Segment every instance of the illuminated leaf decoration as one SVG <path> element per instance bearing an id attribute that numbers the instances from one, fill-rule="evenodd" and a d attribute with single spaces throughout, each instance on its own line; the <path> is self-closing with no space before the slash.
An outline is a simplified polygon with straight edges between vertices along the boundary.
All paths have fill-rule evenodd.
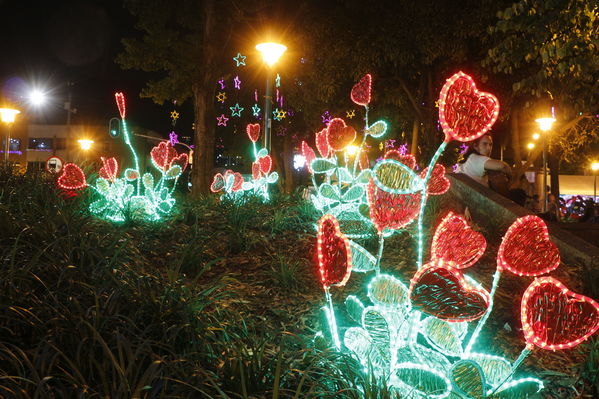
<path id="1" fill-rule="evenodd" d="M 474 140 L 487 132 L 496 121 L 499 113 L 499 103 L 496 97 L 489 93 L 478 91 L 476 85 L 471 77 L 462 72 L 458 72 L 448 79 L 441 90 L 439 104 L 439 119 L 447 141 L 452 139 L 464 142 Z"/>
<path id="2" fill-rule="evenodd" d="M 169 169 L 172 161 L 177 155 L 176 150 L 171 146 L 170 142 L 162 141 L 155 147 L 151 151 L 151 156 L 153 164 L 159 169 L 165 172 Z"/>
<path id="3" fill-rule="evenodd" d="M 115 93 L 115 98 L 116 102 L 121 118 L 124 119 L 126 115 L 125 100 L 124 94 L 122 92 L 119 92 Z"/>
<path id="4" fill-rule="evenodd" d="M 395 372 L 398 379 L 407 386 L 405 390 L 413 395 L 418 395 L 417 397 L 432 399 L 439 399 L 447 397 L 451 389 L 449 380 L 443 373 L 432 368 L 429 368 L 420 364 L 410 362 L 408 363 L 400 363 L 395 368 Z"/>
<path id="5" fill-rule="evenodd" d="M 277 172 L 273 172 L 269 174 L 266 179 L 267 183 L 271 184 L 276 182 L 278 179 L 278 174 Z"/>
<path id="6" fill-rule="evenodd" d="M 350 202 L 357 201 L 363 198 L 365 193 L 364 186 L 360 185 L 355 185 L 351 187 L 342 195 L 342 200 L 345 202 Z"/>
<path id="7" fill-rule="evenodd" d="M 322 197 L 333 200 L 339 201 L 340 199 L 340 193 L 338 187 L 327 183 L 324 183 L 320 185 L 319 189 L 319 193 Z"/>
<path id="8" fill-rule="evenodd" d="M 145 173 L 143 176 L 142 181 L 144 186 L 146 190 L 152 190 L 154 187 L 154 179 L 153 175 L 149 173 Z M 219 175 L 220 175 L 222 179 L 222 175 L 218 174 Z M 216 175 L 215 178 L 216 180 Z M 224 185 L 224 180 L 223 183 Z"/>
<path id="9" fill-rule="evenodd" d="M 386 369 L 389 369 L 390 358 L 389 347 L 390 349 L 391 336 L 388 323 L 383 314 L 378 310 L 370 306 L 363 311 L 362 324 L 372 341 L 372 346 L 378 355 L 373 360 L 379 363 L 377 366 L 382 366 Z"/>
<path id="10" fill-rule="evenodd" d="M 482 369 L 488 383 L 494 386 L 504 381 L 509 375 L 511 371 L 511 364 L 505 359 L 501 357 L 484 354 L 472 353 L 468 353 L 468 359 L 474 360 Z M 462 325 L 465 323 L 452 323 L 458 325 Z"/>
<path id="11" fill-rule="evenodd" d="M 260 124 L 256 123 L 257 124 L 248 124 L 246 127 L 246 132 L 249 138 L 253 143 L 257 142 L 260 136 Z"/>
<path id="12" fill-rule="evenodd" d="M 410 169 L 414 170 L 416 163 L 416 158 L 411 154 L 403 154 L 397 150 L 388 150 L 384 155 L 384 159 L 392 159 L 397 161 L 405 165 Z"/>
<path id="13" fill-rule="evenodd" d="M 481 288 L 474 287 L 467 283 L 460 271 L 449 262 L 433 261 L 419 270 L 412 279 L 409 292 L 410 298 L 413 308 L 428 314 L 451 322 L 472 321 L 481 317 L 488 308 L 490 301 L 489 293 Z"/>
<path id="14" fill-rule="evenodd" d="M 368 287 L 368 297 L 374 304 L 386 308 L 394 308 L 403 307 L 409 310 L 410 306 L 408 298 L 408 288 L 399 280 L 392 276 L 384 274 L 379 274 L 372 279 Z"/>
<path id="15" fill-rule="evenodd" d="M 236 192 L 242 190 L 242 185 L 243 187 L 244 179 L 240 172 L 235 172 L 234 174 L 233 172 L 234 179 L 233 184 L 231 188 L 231 191 Z"/>
<path id="16" fill-rule="evenodd" d="M 337 172 L 338 178 L 341 183 L 345 183 L 348 184 L 353 182 L 353 177 L 351 173 L 347 168 L 343 167 L 337 169 Z"/>
<path id="17" fill-rule="evenodd" d="M 350 243 L 352 255 L 352 271 L 359 272 L 367 272 L 375 269 L 376 263 L 376 258 L 371 254 L 364 248 L 350 239 Z"/>
<path id="18" fill-rule="evenodd" d="M 354 352 L 358 359 L 369 359 L 370 355 L 373 351 L 372 350 L 372 340 L 368 333 L 365 329 L 358 327 L 351 327 L 346 330 L 344 337 L 344 344 L 350 351 Z M 361 322 L 361 316 L 360 319 Z"/>
<path id="19" fill-rule="evenodd" d="M 415 174 L 409 167 L 398 161 L 390 159 L 386 159 L 377 163 L 373 170 L 373 177 L 376 184 L 381 189 L 394 194 L 402 194 L 413 193 L 422 189 L 422 179 Z"/>
<path id="20" fill-rule="evenodd" d="M 544 221 L 538 217 L 533 215 L 529 215 L 517 219 L 510 227 L 504 236 L 498 252 L 497 260 L 499 269 L 507 270 L 515 274 L 523 276 L 539 276 L 550 272 L 554 270 L 559 266 L 560 260 L 559 252 L 555 244 L 550 241 L 547 227 Z"/>
<path id="21" fill-rule="evenodd" d="M 335 118 L 330 121 L 326 131 L 328 144 L 335 151 L 340 151 L 349 145 L 352 144 L 356 137 L 356 132 L 354 128 L 350 126 L 347 126 L 344 120 L 340 118 Z"/>
<path id="22" fill-rule="evenodd" d="M 346 311 L 355 322 L 361 323 L 363 313 L 365 308 L 361 301 L 357 297 L 353 295 L 349 295 L 345 301 Z"/>
<path id="23" fill-rule="evenodd" d="M 573 347 L 587 339 L 599 329 L 599 304 L 591 298 L 572 292 L 557 279 L 550 277 L 541 277 L 534 280 L 525 291 L 521 303 L 521 320 L 526 341 L 529 346 L 535 345 L 541 348 L 553 350 Z"/>
<path id="24" fill-rule="evenodd" d="M 103 164 L 98 173 L 98 175 L 102 178 L 112 181 L 117 178 L 119 170 L 118 161 L 113 157 L 109 158 L 101 157 L 101 160 Z"/>
<path id="25" fill-rule="evenodd" d="M 302 155 L 304 156 L 307 168 L 308 168 L 309 173 L 313 173 L 311 166 L 312 160 L 316 159 L 316 155 L 313 149 L 304 141 L 302 141 L 301 150 L 302 148 Z"/>
<path id="26" fill-rule="evenodd" d="M 378 121 L 376 122 L 365 130 L 365 134 L 367 134 L 373 137 L 374 138 L 379 138 L 383 136 L 386 132 L 387 128 L 387 123 L 383 121 Z"/>
<path id="27" fill-rule="evenodd" d="M 124 173 L 125 179 L 128 181 L 133 181 L 139 178 L 139 173 L 134 169 L 129 168 L 124 171 Z"/>
<path id="28" fill-rule="evenodd" d="M 264 157 L 268 155 L 268 150 L 265 148 L 263 148 L 259 150 L 256 157 L 258 159 Z"/>
<path id="29" fill-rule="evenodd" d="M 330 154 L 331 150 L 328 140 L 327 135 L 327 128 L 325 128 L 315 134 L 315 138 L 316 146 L 322 158 L 328 158 Z"/>
<path id="30" fill-rule="evenodd" d="M 166 180 L 170 179 L 174 179 L 177 178 L 181 175 L 182 171 L 180 166 L 178 165 L 174 165 L 166 172 L 164 176 Z"/>
<path id="31" fill-rule="evenodd" d="M 462 353 L 462 342 L 457 331 L 446 321 L 433 317 L 427 317 L 422 323 L 422 327 L 421 327 L 423 334 L 431 346 L 447 356 L 459 357 Z M 450 323 L 452 324 L 461 325 L 466 323 Z"/>
<path id="32" fill-rule="evenodd" d="M 460 395 L 474 399 L 483 399 L 486 397 L 485 382 L 485 377 L 482 369 L 477 363 L 471 360 L 461 360 L 453 364 L 451 374 L 454 390 Z"/>
<path id="33" fill-rule="evenodd" d="M 513 380 L 502 385 L 498 392 L 492 395 L 489 399 L 511 399 L 532 398 L 534 395 L 542 390 L 544 386 L 540 380 L 532 378 L 522 378 Z"/>
<path id="34" fill-rule="evenodd" d="M 356 178 L 355 181 L 357 183 L 365 184 L 369 183 L 372 177 L 372 171 L 369 169 L 363 169 Z"/>
<path id="35" fill-rule="evenodd" d="M 445 175 L 445 167 L 440 164 L 435 164 L 428 183 L 427 188 L 427 193 L 430 195 L 441 195 L 445 193 L 449 190 L 450 186 L 450 182 Z M 420 177 L 424 179 L 428 170 L 428 166 L 420 173 Z"/>
<path id="36" fill-rule="evenodd" d="M 318 228 L 318 241 L 317 245 L 319 266 L 319 270 L 323 287 L 327 288 L 333 285 L 340 286 L 344 286 L 351 274 L 351 253 L 349 241 L 346 237 L 340 230 L 339 224 L 335 217 L 327 214 L 322 217 L 319 221 Z"/>
<path id="37" fill-rule="evenodd" d="M 486 241 L 483 235 L 471 229 L 467 222 L 462 216 L 449 212 L 443 219 L 436 229 L 431 245 L 431 259 L 436 260 L 441 260 L 454 263 L 456 268 L 463 269 L 471 266 L 477 262 L 483 254 L 486 249 Z"/>
<path id="38" fill-rule="evenodd" d="M 258 160 L 260 166 L 261 173 L 266 175 L 270 172 L 272 165 L 272 159 L 269 154 L 265 156 L 260 158 Z"/>
<path id="39" fill-rule="evenodd" d="M 416 359 L 420 360 L 424 366 L 447 374 L 450 371 L 451 365 L 445 356 L 438 352 L 416 343 L 411 343 L 413 344 L 398 349 L 397 354 L 397 363 L 412 362 Z"/>
<path id="40" fill-rule="evenodd" d="M 171 162 L 170 167 L 172 167 L 176 165 L 180 166 L 182 172 L 186 169 L 189 160 L 188 155 L 187 153 L 182 153 L 177 156 L 173 158 Z"/>
<path id="41" fill-rule="evenodd" d="M 355 103 L 359 105 L 366 106 L 370 103 L 371 99 L 371 90 L 372 78 L 370 74 L 366 74 L 358 83 L 353 86 L 350 94 L 351 100 Z"/>
<path id="42" fill-rule="evenodd" d="M 311 167 L 314 173 L 325 173 L 331 171 L 336 168 L 336 166 L 335 162 L 325 159 L 320 158 L 316 158 L 311 164 Z"/>
<path id="43" fill-rule="evenodd" d="M 109 195 L 110 189 L 110 185 L 109 181 L 103 178 L 98 178 L 96 181 L 96 188 L 99 192 L 105 196 Z"/>
<path id="44" fill-rule="evenodd" d="M 223 175 L 219 173 L 217 173 L 213 178 L 210 189 L 213 192 L 218 192 L 224 189 L 225 185 L 225 179 Z M 144 182 L 145 180 L 145 174 L 144 176 Z"/>
<path id="45" fill-rule="evenodd" d="M 85 175 L 81 169 L 76 165 L 72 163 L 68 163 L 64 165 L 61 176 L 58 179 L 58 184 L 61 188 L 65 189 L 74 190 L 82 188 L 87 186 Z"/>
<path id="46" fill-rule="evenodd" d="M 369 216 L 380 234 L 387 229 L 391 230 L 404 228 L 416 219 L 418 215 L 420 207 L 421 193 L 417 192 L 412 194 L 393 194 L 381 189 L 371 180 L 368 185 L 367 194 L 369 209 Z"/>

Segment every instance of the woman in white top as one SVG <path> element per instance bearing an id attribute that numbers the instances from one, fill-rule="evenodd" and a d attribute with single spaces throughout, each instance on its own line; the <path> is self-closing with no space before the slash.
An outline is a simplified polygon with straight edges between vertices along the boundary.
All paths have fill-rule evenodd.
<path id="1" fill-rule="evenodd" d="M 511 177 L 512 172 L 510 166 L 503 161 L 491 159 L 490 156 L 492 150 L 493 142 L 490 135 L 486 134 L 472 142 L 463 159 L 458 167 L 458 172 L 463 173 L 467 175 L 484 186 L 489 187 L 487 171 L 497 171 L 502 172 Z"/>

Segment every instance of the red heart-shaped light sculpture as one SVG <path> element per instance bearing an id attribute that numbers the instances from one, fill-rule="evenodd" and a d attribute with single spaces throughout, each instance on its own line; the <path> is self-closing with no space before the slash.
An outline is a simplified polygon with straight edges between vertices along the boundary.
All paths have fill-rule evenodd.
<path id="1" fill-rule="evenodd" d="M 181 167 L 181 173 L 185 170 L 189 160 L 188 155 L 187 153 L 182 153 L 177 156 L 173 158 L 170 164 L 170 168 L 174 166 L 175 165 L 177 165 Z"/>
<path id="2" fill-rule="evenodd" d="M 61 188 L 70 190 L 74 190 L 82 188 L 87 186 L 85 175 L 81 169 L 76 165 L 72 163 L 68 163 L 64 165 L 63 170 L 61 175 L 58 179 L 58 184 Z"/>
<path id="3" fill-rule="evenodd" d="M 471 286 L 452 262 L 444 262 L 440 260 L 435 260 L 421 268 L 412 279 L 409 291 L 409 295 L 413 308 L 449 322 L 463 322 L 476 320 L 482 316 L 488 308 L 491 299 L 489 293 L 483 289 Z"/>
<path id="4" fill-rule="evenodd" d="M 125 100 L 124 94 L 122 92 L 119 92 L 115 93 L 115 98 L 120 115 L 122 119 L 124 119 L 126 115 Z"/>
<path id="5" fill-rule="evenodd" d="M 304 141 L 302 141 L 301 149 L 302 151 L 302 155 L 304 156 L 307 168 L 310 173 L 313 173 L 311 166 L 312 160 L 316 159 L 316 155 L 313 149 Z"/>
<path id="6" fill-rule="evenodd" d="M 170 167 L 172 161 L 177 155 L 176 151 L 168 141 L 164 141 L 159 143 L 159 145 L 155 147 L 151 150 L 151 155 L 152 161 L 156 167 L 166 172 Z"/>
<path id="7" fill-rule="evenodd" d="M 335 217 L 329 214 L 325 214 L 319 221 L 318 228 L 318 240 L 317 245 L 319 268 L 323 288 L 327 289 L 332 285 L 341 286 L 345 285 L 351 274 L 351 251 L 349 242 L 345 235 L 341 233 L 339 224 Z"/>
<path id="8" fill-rule="evenodd" d="M 258 163 L 259 161 L 261 173 L 266 175 L 270 172 L 272 165 L 272 159 L 269 154 L 265 156 L 260 158 L 259 157 Z"/>
<path id="9" fill-rule="evenodd" d="M 261 170 L 261 166 L 259 162 L 257 161 L 256 161 L 252 163 L 252 176 L 253 180 L 258 180 L 261 176 L 262 175 Z"/>
<path id="10" fill-rule="evenodd" d="M 592 299 L 571 291 L 555 278 L 549 277 L 542 277 L 534 280 L 526 290 L 522 298 L 521 307 L 521 320 L 526 341 L 528 346 L 536 345 L 541 348 L 552 350 L 570 348 L 584 341 L 599 329 L 599 304 Z"/>
<path id="11" fill-rule="evenodd" d="M 370 103 L 371 99 L 371 88 L 372 78 L 370 74 L 366 74 L 358 83 L 354 85 L 352 89 L 350 94 L 351 100 L 355 103 L 359 105 L 366 106 Z"/>
<path id="12" fill-rule="evenodd" d="M 558 249 L 555 244 L 550 241 L 547 227 L 544 221 L 538 217 L 533 215 L 529 215 L 517 219 L 510 227 L 504 236 L 500 245 L 497 258 L 498 266 L 501 270 L 506 269 L 515 274 L 523 276 L 539 276 L 550 272 L 556 269 L 559 265 L 560 261 L 560 257 Z"/>
<path id="13" fill-rule="evenodd" d="M 484 134 L 490 129 L 497 119 L 499 111 L 499 103 L 496 97 L 489 93 L 481 92 L 476 89 L 476 85 L 471 77 L 460 71 L 448 79 L 441 90 L 439 105 L 439 119 L 447 140 L 455 139 L 462 142 L 474 140 Z"/>
<path id="14" fill-rule="evenodd" d="M 431 248 L 431 259 L 436 260 L 441 260 L 445 262 L 453 262 L 456 268 L 462 269 L 472 266 L 483 254 L 486 248 L 487 243 L 483 235 L 471 229 L 466 220 L 461 216 L 449 212 L 438 226 L 433 237 Z"/>
<path id="15" fill-rule="evenodd" d="M 244 180 L 243 176 L 238 172 L 234 172 L 231 170 L 226 170 L 224 177 L 225 182 L 229 175 L 233 175 L 234 177 L 233 184 L 231 187 L 231 191 L 235 192 L 241 190 Z"/>
<path id="16" fill-rule="evenodd" d="M 327 140 L 329 145 L 334 151 L 338 151 L 342 150 L 349 145 L 355 140 L 356 136 L 356 132 L 354 128 L 350 126 L 347 126 L 344 120 L 340 118 L 333 118 L 330 122 L 327 128 Z"/>
<path id="17" fill-rule="evenodd" d="M 384 158 L 387 159 L 393 159 L 398 161 L 407 166 L 411 169 L 413 170 L 416 165 L 416 161 L 415 157 L 411 154 L 403 154 L 398 150 L 390 150 L 385 153 Z"/>
<path id="18" fill-rule="evenodd" d="M 440 164 L 435 164 L 427 185 L 427 194 L 432 195 L 441 195 L 445 193 L 449 190 L 450 186 L 450 182 L 445 175 L 445 167 Z M 428 170 L 428 166 L 420 173 L 420 177 L 424 179 Z"/>
<path id="19" fill-rule="evenodd" d="M 246 128 L 246 132 L 250 140 L 255 143 L 259 139 L 260 133 L 260 124 L 248 124 Z"/>
<path id="20" fill-rule="evenodd" d="M 330 154 L 331 149 L 327 138 L 327 128 L 326 128 L 315 134 L 315 140 L 316 146 L 322 158 L 327 158 Z"/>
<path id="21" fill-rule="evenodd" d="M 116 158 L 112 157 L 107 159 L 108 158 L 100 157 L 103 164 L 98 173 L 100 177 L 111 181 L 115 180 L 118 174 L 119 167 Z"/>
<path id="22" fill-rule="evenodd" d="M 370 218 L 380 234 L 386 229 L 400 229 L 408 225 L 418 216 L 420 205 L 421 195 L 420 191 L 408 194 L 393 194 L 379 188 L 372 178 L 368 185 L 367 195 L 369 206 Z"/>
<path id="23" fill-rule="evenodd" d="M 210 190 L 215 193 L 220 191 L 224 188 L 225 184 L 225 179 L 223 175 L 219 173 L 217 173 L 213 178 L 213 180 L 210 187 Z"/>
<path id="24" fill-rule="evenodd" d="M 136 170 L 132 169 L 126 169 L 124 173 L 125 175 L 125 179 L 129 181 L 131 181 L 136 180 L 139 176 L 138 172 Z"/>

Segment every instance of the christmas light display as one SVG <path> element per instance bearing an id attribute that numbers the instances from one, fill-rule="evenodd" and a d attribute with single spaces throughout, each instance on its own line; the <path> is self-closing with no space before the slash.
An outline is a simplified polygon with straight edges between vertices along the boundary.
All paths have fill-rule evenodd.
<path id="1" fill-rule="evenodd" d="M 241 79 L 240 81 L 239 76 L 236 76 L 234 79 L 234 88 L 239 90 L 241 89 L 240 84 L 241 86 Z"/>
<path id="2" fill-rule="evenodd" d="M 220 115 L 220 116 L 216 118 L 218 122 L 217 125 L 218 126 L 227 126 L 227 121 L 228 123 L 229 118 L 228 118 L 223 114 Z"/>
<path id="3" fill-rule="evenodd" d="M 261 108 L 257 105 L 259 104 L 254 104 L 252 107 L 252 113 L 254 117 L 260 117 L 261 115 Z"/>
<path id="4" fill-rule="evenodd" d="M 89 187 L 100 197 L 90 204 L 90 212 L 113 221 L 123 221 L 128 216 L 139 219 L 157 220 L 170 213 L 175 203 L 173 194 L 178 178 L 188 165 L 188 154 L 178 154 L 169 140 L 161 142 L 150 152 L 152 164 L 162 175 L 156 184 L 152 173 L 146 173 L 142 176 L 140 172 L 138 156 L 131 142 L 125 119 L 126 112 L 124 95 L 116 92 L 115 97 L 121 118 L 123 136 L 125 143 L 131 151 L 134 167 L 125 169 L 119 178 L 119 164 L 116 158 L 112 157 L 108 158 L 101 157 L 102 165 L 98 172 L 98 177 L 92 186 L 87 184 L 83 171 L 77 166 L 73 164 L 66 164 L 58 181 L 60 188 L 72 190 Z M 177 112 L 170 114 L 175 120 L 178 116 Z"/>
<path id="5" fill-rule="evenodd" d="M 226 93 L 224 92 L 219 92 L 216 97 L 217 101 L 223 103 L 224 103 L 227 98 Z"/>
<path id="6" fill-rule="evenodd" d="M 231 111 L 231 116 L 234 117 L 241 117 L 241 115 L 242 111 L 246 108 L 241 107 L 238 102 L 237 104 L 236 102 L 235 106 L 231 107 L 229 107 Z"/>
<path id="7" fill-rule="evenodd" d="M 242 66 L 246 66 L 246 61 L 247 56 L 244 56 L 240 54 L 242 53 L 238 53 L 233 59 L 236 63 L 236 67 Z"/>
<path id="8" fill-rule="evenodd" d="M 273 114 L 273 118 L 278 121 L 280 121 L 286 117 L 287 112 L 283 110 L 277 108 L 272 112 Z"/>
<path id="9" fill-rule="evenodd" d="M 347 111 L 346 112 L 346 116 L 348 119 L 352 119 L 355 115 L 355 110 L 351 109 L 353 110 Z"/>

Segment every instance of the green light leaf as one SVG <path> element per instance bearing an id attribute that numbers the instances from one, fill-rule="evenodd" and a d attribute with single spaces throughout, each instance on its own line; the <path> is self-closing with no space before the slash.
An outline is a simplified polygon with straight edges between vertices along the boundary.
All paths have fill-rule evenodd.
<path id="1" fill-rule="evenodd" d="M 343 167 L 344 168 L 339 168 L 337 171 L 339 181 L 342 183 L 352 183 L 353 181 L 353 177 L 352 175 L 347 168 Z"/>
<path id="2" fill-rule="evenodd" d="M 350 245 L 352 257 L 352 271 L 361 272 L 367 272 L 375 269 L 376 263 L 376 258 L 360 245 L 350 240 Z"/>
<path id="3" fill-rule="evenodd" d="M 356 322 L 361 323 L 363 313 L 365 308 L 361 301 L 354 295 L 350 295 L 346 298 L 345 303 L 346 309 L 351 318 Z"/>
<path id="4" fill-rule="evenodd" d="M 110 182 L 107 180 L 103 178 L 98 178 L 96 181 L 96 188 L 102 195 L 107 196 L 110 190 Z"/>
<path id="5" fill-rule="evenodd" d="M 371 169 L 365 169 L 360 172 L 355 181 L 357 182 L 355 183 L 368 184 L 372 176 L 372 172 Z"/>
<path id="6" fill-rule="evenodd" d="M 275 172 L 270 173 L 266 178 L 267 183 L 271 184 L 276 182 L 278 179 L 278 174 L 275 170 Z"/>
<path id="7" fill-rule="evenodd" d="M 490 399 L 514 399 L 527 398 L 539 392 L 544 386 L 540 379 L 528 378 L 523 378 L 521 379 L 513 380 L 503 385 L 500 391 L 486 398 Z"/>
<path id="8" fill-rule="evenodd" d="M 165 179 L 173 179 L 177 178 L 181 175 L 182 171 L 182 169 L 180 165 L 173 165 L 173 166 L 169 168 L 165 175 Z"/>
<path id="9" fill-rule="evenodd" d="M 143 176 L 142 181 L 144 186 L 146 190 L 153 190 L 154 186 L 154 179 L 153 175 L 149 173 L 145 173 Z"/>
<path id="10" fill-rule="evenodd" d="M 402 163 L 392 159 L 385 159 L 385 160 L 378 162 L 373 169 L 373 177 L 376 184 L 379 188 L 393 194 L 402 194 L 413 193 L 421 190 L 423 186 L 423 180 L 417 175 L 407 166 Z"/>
<path id="11" fill-rule="evenodd" d="M 139 175 L 135 169 L 129 168 L 124 171 L 124 173 L 125 179 L 128 181 L 132 181 L 136 180 L 139 176 Z"/>
<path id="12" fill-rule="evenodd" d="M 231 192 L 233 186 L 235 181 L 235 177 L 234 174 L 230 174 L 226 177 L 225 182 L 225 192 L 227 193 Z"/>
<path id="13" fill-rule="evenodd" d="M 100 213 L 105 210 L 108 207 L 109 203 L 103 198 L 101 198 L 91 203 L 89 208 L 91 212 L 96 214 Z"/>
<path id="14" fill-rule="evenodd" d="M 462 343 L 458 335 L 458 334 L 450 324 L 459 324 L 457 323 L 449 323 L 443 320 L 432 317 L 427 317 L 422 323 L 421 331 L 431 346 L 445 355 L 459 357 L 462 353 Z"/>
<path id="15" fill-rule="evenodd" d="M 445 376 L 437 370 L 429 369 L 415 363 L 410 362 L 398 364 L 395 371 L 396 375 L 402 382 L 408 386 L 407 391 L 412 393 L 416 397 L 423 397 L 431 399 L 446 397 L 451 389 Z"/>
<path id="16" fill-rule="evenodd" d="M 268 150 L 266 148 L 262 148 L 262 149 L 258 151 L 257 156 L 257 158 L 261 158 L 267 156 L 268 154 Z"/>
<path id="17" fill-rule="evenodd" d="M 406 312 L 411 307 L 408 295 L 408 289 L 401 281 L 390 275 L 384 274 L 379 274 L 372 279 L 368 287 L 368 296 L 374 304 L 387 308 L 393 308 L 404 307 Z"/>
<path id="18" fill-rule="evenodd" d="M 242 189 L 243 191 L 250 190 L 254 187 L 254 183 L 252 182 L 244 181 L 242 184 Z"/>
<path id="19" fill-rule="evenodd" d="M 485 399 L 485 379 L 483 371 L 477 363 L 471 360 L 460 360 L 453 365 L 451 372 L 452 383 L 456 392 L 472 399 Z"/>
<path id="20" fill-rule="evenodd" d="M 390 363 L 390 355 L 389 351 L 390 345 L 390 335 L 389 326 L 386 319 L 380 311 L 372 307 L 370 307 L 365 309 L 362 319 L 362 325 L 372 340 L 373 348 L 378 354 L 376 358 L 380 366 L 384 366 L 380 362 L 388 364 Z"/>
<path id="21" fill-rule="evenodd" d="M 399 348 L 397 352 L 397 363 L 408 362 L 412 362 L 416 359 L 419 359 L 421 363 L 425 366 L 443 373 L 447 373 L 451 368 L 451 364 L 445 356 L 435 350 L 430 349 L 422 345 L 415 343 Z M 410 321 L 409 317 L 406 321 Z"/>
<path id="22" fill-rule="evenodd" d="M 336 165 L 335 162 L 325 159 L 321 158 L 317 158 L 312 161 L 311 167 L 314 172 L 315 173 L 319 174 L 320 173 L 324 173 L 331 172 L 335 169 Z"/>
<path id="23" fill-rule="evenodd" d="M 365 131 L 365 133 L 373 137 L 374 138 L 379 138 L 383 136 L 386 132 L 387 128 L 387 123 L 383 121 L 377 121 L 372 125 L 368 127 Z"/>
<path id="24" fill-rule="evenodd" d="M 342 195 L 342 201 L 349 202 L 360 200 L 364 195 L 365 191 L 364 186 L 360 185 L 354 185 Z"/>
<path id="25" fill-rule="evenodd" d="M 127 184 L 125 189 L 123 195 L 124 198 L 129 199 L 133 193 L 134 191 L 134 186 L 130 184 Z"/>
<path id="26" fill-rule="evenodd" d="M 332 200 L 340 201 L 340 195 L 338 187 L 327 183 L 323 183 L 319 188 L 319 194 L 323 197 Z"/>
<path id="27" fill-rule="evenodd" d="M 489 384 L 496 385 L 505 380 L 511 372 L 511 366 L 509 362 L 502 357 L 475 353 L 470 353 L 467 358 L 473 360 L 480 366 L 484 373 L 485 377 Z M 461 323 L 451 323 L 454 324 L 463 324 Z"/>
<path id="28" fill-rule="evenodd" d="M 351 327 L 346 330 L 344 337 L 344 345 L 350 350 L 356 354 L 358 359 L 365 360 L 363 359 L 368 359 L 371 349 L 372 343 L 371 339 L 367 331 L 362 328 L 358 327 Z"/>

